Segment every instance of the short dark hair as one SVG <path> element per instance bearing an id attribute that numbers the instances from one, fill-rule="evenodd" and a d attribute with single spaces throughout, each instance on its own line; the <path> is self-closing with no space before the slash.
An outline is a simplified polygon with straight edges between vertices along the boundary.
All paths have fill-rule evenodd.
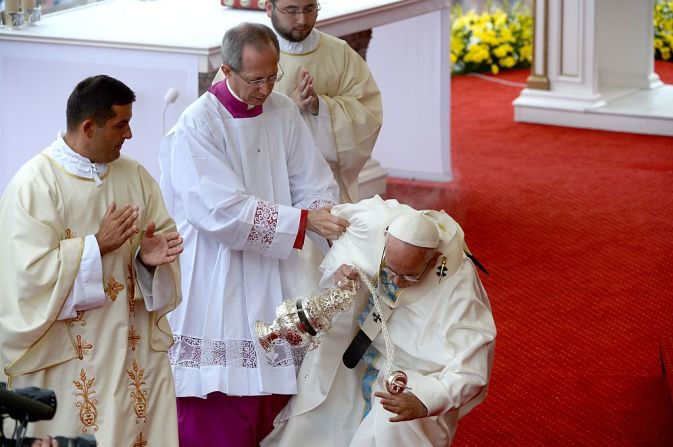
<path id="1" fill-rule="evenodd" d="M 243 68 L 242 58 L 244 46 L 251 45 L 258 49 L 264 49 L 264 47 L 271 45 L 275 48 L 278 56 L 280 55 L 280 48 L 278 39 L 272 29 L 265 25 L 261 24 L 244 22 L 228 30 L 224 35 L 221 49 L 223 64 L 227 65 L 235 71 L 240 72 Z"/>
<path id="2" fill-rule="evenodd" d="M 105 122 L 114 116 L 112 106 L 132 104 L 136 99 L 135 94 L 130 88 L 120 81 L 106 75 L 97 75 L 85 79 L 79 82 L 69 97 L 67 102 L 66 117 L 68 130 L 73 130 L 86 119 L 93 119 L 98 126 L 103 126 Z"/>

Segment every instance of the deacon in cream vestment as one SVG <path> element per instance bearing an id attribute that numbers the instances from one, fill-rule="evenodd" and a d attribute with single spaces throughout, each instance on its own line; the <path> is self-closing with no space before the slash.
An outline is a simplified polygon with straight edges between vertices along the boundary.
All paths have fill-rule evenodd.
<path id="1" fill-rule="evenodd" d="M 365 61 L 343 40 L 314 29 L 302 42 L 291 42 L 279 35 L 281 50 L 281 65 L 285 75 L 274 89 L 288 95 L 301 80 L 301 72 L 305 69 L 312 77 L 312 87 L 319 102 L 318 111 L 315 115 L 307 110 L 302 111 L 302 116 L 311 131 L 318 148 L 330 166 L 341 189 L 341 202 L 358 202 L 358 176 L 372 152 L 382 124 L 383 116 L 380 91 Z"/>
<path id="2" fill-rule="evenodd" d="M 37 386 L 55 391 L 58 404 L 53 420 L 28 425 L 32 436 L 54 435 L 75 437 L 85 434 L 93 434 L 100 446 L 177 446 L 177 426 L 174 387 L 167 352 L 173 341 L 164 315 L 180 303 L 178 262 L 161 265 L 150 271 L 141 264 L 137 255 L 144 228 L 153 220 L 157 233 L 175 232 L 175 224 L 168 215 L 157 183 L 142 166 L 124 156 L 110 163 L 93 163 L 72 150 L 60 134 L 52 145 L 24 165 L 8 185 L 0 202 L 0 285 L 0 360 L 11 387 Z M 102 256 L 92 241 L 108 208 L 113 201 L 120 206 L 130 204 L 138 206 L 137 226 L 140 230 L 117 249 Z M 77 311 L 72 308 L 73 296 L 79 294 L 95 301 L 91 309 Z"/>

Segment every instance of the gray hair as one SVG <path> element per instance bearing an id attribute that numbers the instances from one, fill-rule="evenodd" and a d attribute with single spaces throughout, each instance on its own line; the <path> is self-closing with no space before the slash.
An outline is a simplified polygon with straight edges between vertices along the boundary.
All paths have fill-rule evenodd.
<path id="1" fill-rule="evenodd" d="M 278 39 L 272 29 L 265 25 L 261 24 L 244 22 L 228 30 L 223 37 L 221 51 L 223 63 L 237 72 L 242 71 L 242 61 L 243 49 L 248 45 L 254 46 L 256 49 L 261 50 L 272 45 L 279 56 L 280 50 Z"/>

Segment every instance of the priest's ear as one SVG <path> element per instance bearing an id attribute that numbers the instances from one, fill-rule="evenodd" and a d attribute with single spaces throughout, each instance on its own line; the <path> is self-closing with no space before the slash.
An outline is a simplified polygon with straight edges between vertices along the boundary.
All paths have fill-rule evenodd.
<path id="1" fill-rule="evenodd" d="M 94 127 L 96 126 L 96 122 L 93 119 L 89 118 L 84 120 L 80 123 L 79 127 L 82 133 L 88 138 L 92 138 L 94 135 Z"/>
<path id="2" fill-rule="evenodd" d="M 233 70 L 228 65 L 224 64 L 222 64 L 221 67 L 221 69 L 226 78 L 228 78 L 232 76 Z"/>

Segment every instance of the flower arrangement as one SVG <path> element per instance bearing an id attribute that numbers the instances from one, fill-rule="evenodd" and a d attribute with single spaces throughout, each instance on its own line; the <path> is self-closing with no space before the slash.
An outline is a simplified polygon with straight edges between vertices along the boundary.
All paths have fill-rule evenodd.
<path id="1" fill-rule="evenodd" d="M 673 0 L 656 0 L 655 4 L 654 19 L 654 55 L 656 59 L 660 59 L 668 61 L 672 59 L 673 43 Z"/>
<path id="2" fill-rule="evenodd" d="M 451 60 L 453 74 L 463 74 L 476 71 L 489 71 L 496 75 L 502 69 L 529 67 L 532 61 L 533 27 L 533 20 L 529 9 L 520 2 L 516 3 L 514 7 L 510 7 L 508 2 L 504 1 L 501 6 L 493 10 L 490 1 L 485 11 L 479 14 L 472 10 L 465 14 L 459 5 L 453 8 L 451 14 L 452 25 L 451 38 Z"/>

